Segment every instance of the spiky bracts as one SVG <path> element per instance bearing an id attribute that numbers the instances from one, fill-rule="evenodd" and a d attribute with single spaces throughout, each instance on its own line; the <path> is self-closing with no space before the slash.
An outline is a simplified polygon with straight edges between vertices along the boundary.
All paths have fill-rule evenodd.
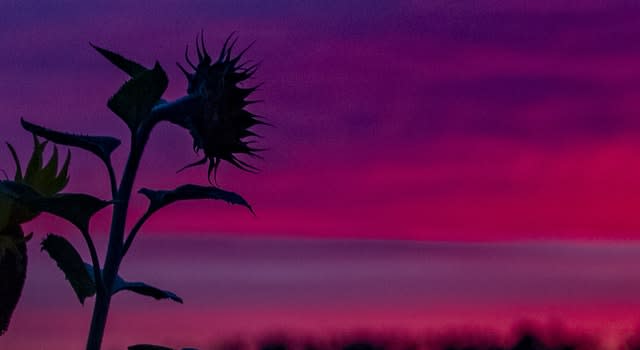
<path id="1" fill-rule="evenodd" d="M 237 41 L 233 33 L 227 38 L 215 63 L 207 52 L 202 33 L 196 40 L 196 50 L 198 59 L 197 66 L 190 60 L 188 45 L 185 51 L 185 61 L 194 72 L 190 72 L 178 63 L 179 67 L 188 80 L 187 91 L 189 95 L 200 97 L 199 107 L 190 114 L 179 120 L 171 121 L 188 129 L 193 139 L 194 151 L 204 150 L 204 158 L 186 166 L 182 169 L 204 164 L 209 160 L 208 175 L 209 179 L 212 172 L 216 175 L 218 167 L 223 160 L 245 171 L 256 172 L 255 167 L 238 158 L 238 154 L 257 157 L 256 152 L 261 150 L 252 146 L 253 142 L 245 139 L 257 136 L 250 128 L 259 124 L 267 124 L 258 117 L 244 108 L 255 102 L 247 99 L 259 86 L 244 88 L 239 86 L 252 77 L 257 68 L 257 64 L 247 66 L 247 62 L 239 63 L 243 56 L 251 45 L 232 57 L 232 51 Z"/>

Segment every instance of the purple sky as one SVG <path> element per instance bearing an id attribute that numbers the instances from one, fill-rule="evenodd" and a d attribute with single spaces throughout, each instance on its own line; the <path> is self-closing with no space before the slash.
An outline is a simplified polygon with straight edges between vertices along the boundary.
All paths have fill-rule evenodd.
<path id="1" fill-rule="evenodd" d="M 15 143 L 25 157 L 30 145 L 16 118 L 21 116 L 43 125 L 80 132 L 114 134 L 126 142 L 115 156 L 116 166 L 122 165 L 126 147 L 127 129 L 104 105 L 125 77 L 89 47 L 90 41 L 150 65 L 157 58 L 171 76 L 167 98 L 183 96 L 186 83 L 173 62 L 182 60 L 183 48 L 203 29 L 211 51 L 217 50 L 228 33 L 238 30 L 242 46 L 257 41 L 247 57 L 264 62 L 255 80 L 266 84 L 255 96 L 266 100 L 251 110 L 268 118 L 276 128 L 260 128 L 265 161 L 255 163 L 264 170 L 257 177 L 224 167 L 219 178 L 221 186 L 242 193 L 254 205 L 259 217 L 250 217 L 244 211 L 215 204 L 194 203 L 176 206 L 148 224 L 149 231 L 260 233 L 317 236 L 468 240 L 539 238 L 638 238 L 640 223 L 634 209 L 640 205 L 638 123 L 639 28 L 640 9 L 633 2 L 591 1 L 540 4 L 486 1 L 439 2 L 375 1 L 339 3 L 235 2 L 233 6 L 204 1 L 185 4 L 177 2 L 79 4 L 35 4 L 27 2 L 1 4 L 2 18 L 0 40 L 5 53 L 0 60 L 0 94 L 4 95 L 3 138 Z M 175 177 L 174 171 L 195 159 L 187 132 L 167 125 L 158 128 L 145 156 L 139 186 L 167 187 L 186 182 L 205 182 L 204 169 L 194 169 Z M 74 152 L 72 188 L 106 195 L 100 165 L 88 155 Z M 105 221 L 96 220 L 96 231 L 105 231 Z M 2 152 L 0 162 L 9 164 L 8 153 Z M 143 210 L 143 199 L 133 209 Z"/>

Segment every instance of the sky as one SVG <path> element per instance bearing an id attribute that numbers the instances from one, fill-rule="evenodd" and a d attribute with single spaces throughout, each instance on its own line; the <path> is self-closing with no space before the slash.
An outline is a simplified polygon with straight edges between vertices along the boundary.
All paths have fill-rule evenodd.
<path id="1" fill-rule="evenodd" d="M 145 342 L 175 347 L 193 346 L 202 350 L 219 349 L 211 346 L 221 342 L 240 339 L 247 342 L 280 333 L 322 338 L 366 331 L 410 336 L 426 340 L 440 333 L 472 331 L 507 336 L 524 321 L 551 332 L 588 335 L 603 343 L 603 347 L 588 347 L 584 350 L 621 350 L 608 346 L 620 343 L 639 329 L 640 281 L 633 266 L 640 264 L 640 247 L 639 243 L 513 242 L 505 243 L 425 242 L 374 240 L 321 239 L 221 236 L 179 236 L 158 234 L 143 240 L 124 261 L 121 274 L 127 280 L 142 280 L 175 293 L 184 299 L 184 304 L 155 300 L 132 294 L 120 293 L 114 296 L 105 338 L 105 350 L 122 350 L 128 345 Z M 81 307 L 57 266 L 45 255 L 32 251 L 26 287 L 9 331 L 0 338 L 0 348 L 27 350 L 52 349 L 81 349 L 84 343 L 93 304 L 91 298 Z"/>
<path id="2" fill-rule="evenodd" d="M 166 208 L 145 225 L 137 244 L 180 237 L 215 237 L 311 239 L 349 240 L 366 238 L 374 240 L 494 244 L 538 242 L 589 242 L 607 251 L 609 241 L 628 242 L 640 239 L 640 118 L 640 87 L 636 84 L 640 75 L 640 5 L 633 1 L 405 1 L 293 2 L 281 1 L 158 1 L 150 2 L 7 1 L 0 3 L 0 77 L 1 114 L 0 139 L 14 144 L 25 163 L 31 148 L 29 135 L 20 127 L 19 117 L 59 130 L 120 137 L 124 144 L 113 154 L 117 173 L 123 167 L 128 145 L 127 127 L 106 107 L 106 101 L 127 78 L 90 47 L 91 42 L 150 66 L 158 59 L 171 79 L 164 98 L 175 99 L 186 94 L 186 81 L 175 64 L 202 30 L 211 53 L 217 51 L 230 33 L 237 31 L 240 47 L 255 43 L 245 57 L 262 63 L 254 81 L 265 83 L 254 95 L 265 102 L 249 107 L 252 112 L 264 116 L 274 127 L 257 127 L 264 159 L 251 162 L 262 170 L 254 176 L 224 164 L 218 176 L 219 187 L 239 193 L 251 203 L 255 216 L 242 208 L 215 202 L 188 202 Z M 176 170 L 196 159 L 188 133 L 171 125 L 161 125 L 155 130 L 144 156 L 136 187 L 167 189 L 186 183 L 207 184 L 206 169 L 197 167 L 176 175 Z M 70 191 L 84 191 L 107 198 L 107 177 L 100 163 L 90 155 L 73 150 Z M 42 217 L 28 227 L 39 235 L 53 231 L 77 240 L 74 229 L 54 218 Z M 111 215 L 108 208 L 94 217 L 91 234 L 104 238 Z M 624 310 L 632 302 L 600 278 L 604 292 L 590 301 L 622 298 Z M 142 196 L 134 196 L 131 217 L 141 215 L 147 203 Z M 14 171 L 8 151 L 0 151 L 0 170 Z M 532 257 L 531 264 L 541 263 L 540 257 Z"/>
<path id="3" fill-rule="evenodd" d="M 536 239 L 637 239 L 640 225 L 635 209 L 640 205 L 638 129 L 638 30 L 636 25 L 640 10 L 634 2 L 599 1 L 509 2 L 481 1 L 354 1 L 343 4 L 320 2 L 236 2 L 232 5 L 208 1 L 135 3 L 113 1 L 94 5 L 69 2 L 50 4 L 28 1 L 3 3 L 0 41 L 6 52 L 0 60 L 0 93 L 3 97 L 3 139 L 15 143 L 24 159 L 28 156 L 30 140 L 20 128 L 18 117 L 55 128 L 120 137 L 125 143 L 113 157 L 118 169 L 126 157 L 128 133 L 123 123 L 106 108 L 106 101 L 127 78 L 88 46 L 92 42 L 149 65 L 159 59 L 171 80 L 165 98 L 172 99 L 185 95 L 186 82 L 174 63 L 183 60 L 184 49 L 202 29 L 210 51 L 216 51 L 231 32 L 238 31 L 239 47 L 256 41 L 246 58 L 262 62 L 254 83 L 265 82 L 256 96 L 265 102 L 251 107 L 252 112 L 266 117 L 275 127 L 258 127 L 264 160 L 252 163 L 263 170 L 256 176 L 225 166 L 220 173 L 219 186 L 242 194 L 254 207 L 258 216 L 217 203 L 184 203 L 149 221 L 148 231 L 194 232 L 469 241 Z M 168 188 L 187 182 L 206 184 L 205 169 L 196 168 L 175 176 L 175 170 L 197 159 L 186 131 L 164 124 L 156 130 L 146 152 L 137 186 Z M 71 189 L 106 196 L 103 168 L 89 155 L 73 152 Z M 109 214 L 95 219 L 97 234 L 106 232 Z M 7 151 L 0 153 L 5 169 L 12 169 Z M 132 206 L 140 212 L 146 204 L 140 195 Z"/>

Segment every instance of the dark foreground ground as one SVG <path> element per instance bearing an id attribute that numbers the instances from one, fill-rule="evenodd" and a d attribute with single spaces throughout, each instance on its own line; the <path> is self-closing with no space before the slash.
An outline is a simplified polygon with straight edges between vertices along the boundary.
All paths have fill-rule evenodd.
<path id="1" fill-rule="evenodd" d="M 214 344 L 201 350 L 213 350 L 640 350 L 640 334 L 635 334 L 619 340 L 614 343 L 583 333 L 570 332 L 563 328 L 553 329 L 547 329 L 529 327 L 519 329 L 508 335 L 502 337 L 496 333 L 460 330 L 429 334 L 421 337 L 417 336 L 384 335 L 369 333 L 351 333 L 340 336 L 326 337 L 315 337 L 293 336 L 283 333 L 262 338 L 256 341 L 248 341 L 244 339 L 232 339 Z M 131 347 L 130 349 L 136 350 L 139 348 Z"/>

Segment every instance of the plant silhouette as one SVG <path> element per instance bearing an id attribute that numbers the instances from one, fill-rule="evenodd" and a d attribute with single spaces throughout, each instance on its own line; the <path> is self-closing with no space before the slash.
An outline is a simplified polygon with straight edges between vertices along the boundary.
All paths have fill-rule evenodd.
<path id="1" fill-rule="evenodd" d="M 86 349 L 97 350 L 101 347 L 112 296 L 119 292 L 132 292 L 157 299 L 166 299 L 182 303 L 182 299 L 174 293 L 140 282 L 130 282 L 118 275 L 121 263 L 147 219 L 164 207 L 179 201 L 212 199 L 243 206 L 253 212 L 247 201 L 237 194 L 211 185 L 211 173 L 215 178 L 223 160 L 244 171 L 256 172 L 256 168 L 240 156 L 259 157 L 251 139 L 257 135 L 250 128 L 266 122 L 244 108 L 256 101 L 247 99 L 257 88 L 243 86 L 253 75 L 258 67 L 241 61 L 248 47 L 237 54 L 232 52 L 237 40 L 233 33 L 228 37 L 215 61 L 208 53 L 201 33 L 196 39 L 197 64 L 192 63 L 187 46 L 185 59 L 192 72 L 177 64 L 187 79 L 188 87 L 185 95 L 171 102 L 162 98 L 168 84 L 167 74 L 158 62 L 150 68 L 103 48 L 90 44 L 105 58 L 130 77 L 107 102 L 107 107 L 126 124 L 130 131 L 130 147 L 126 164 L 118 181 L 111 160 L 111 153 L 122 144 L 117 138 L 109 136 L 88 136 L 53 130 L 21 119 L 22 127 L 33 135 L 34 150 L 24 175 L 13 146 L 8 146 L 16 165 L 16 174 L 13 180 L 0 181 L 0 300 L 0 335 L 6 330 L 24 284 L 27 263 L 26 242 L 31 236 L 25 236 L 20 225 L 45 212 L 65 219 L 78 229 L 86 244 L 91 260 L 86 263 L 70 242 L 60 235 L 48 234 L 41 243 L 42 250 L 46 251 L 63 272 L 81 303 L 87 298 L 96 297 Z M 203 150 L 204 157 L 184 168 L 209 163 L 207 174 L 210 185 L 185 184 L 174 189 L 153 189 L 143 188 L 138 191 L 150 201 L 147 210 L 127 234 L 125 225 L 134 184 L 144 150 L 154 127 L 162 122 L 168 122 L 185 129 L 193 138 L 193 147 L 196 152 Z M 108 175 L 111 198 L 106 200 L 82 193 L 61 193 L 68 181 L 69 154 L 59 172 L 57 147 L 45 166 L 42 161 L 44 149 L 49 142 L 58 145 L 82 149 L 95 155 L 103 162 Z M 93 215 L 107 206 L 113 207 L 106 257 L 101 262 L 89 230 L 89 223 Z M 138 344 L 131 349 L 169 349 L 161 346 Z"/>
<path id="2" fill-rule="evenodd" d="M 17 305 L 25 280 L 28 261 L 26 242 L 32 238 L 31 234 L 25 236 L 21 225 L 37 217 L 39 213 L 21 204 L 8 196 L 0 195 L 0 282 L 0 336 L 8 329 L 12 313 Z M 34 135 L 34 142 L 33 151 L 24 174 L 16 152 L 11 144 L 6 144 L 15 162 L 16 171 L 12 183 L 16 185 L 24 185 L 46 197 L 51 197 L 63 189 L 69 181 L 68 172 L 70 154 L 68 154 L 62 167 L 58 173 L 58 152 L 55 146 L 51 159 L 43 167 L 43 155 L 47 142 L 40 143 Z M 2 186 L 11 185 L 7 181 Z"/>

